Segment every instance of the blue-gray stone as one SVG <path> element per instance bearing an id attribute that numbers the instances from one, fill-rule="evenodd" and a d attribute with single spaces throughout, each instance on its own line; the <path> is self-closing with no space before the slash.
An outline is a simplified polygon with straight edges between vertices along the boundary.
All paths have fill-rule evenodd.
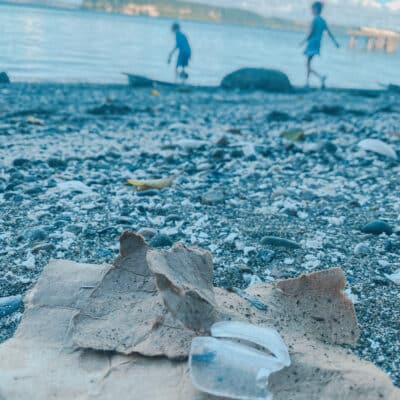
<path id="1" fill-rule="evenodd" d="M 393 228 L 387 223 L 383 221 L 377 220 L 369 223 L 362 227 L 361 230 L 363 233 L 374 234 L 379 235 L 383 233 L 390 235 L 393 233 Z"/>
<path id="2" fill-rule="evenodd" d="M 301 247 L 299 244 L 293 241 L 286 239 L 278 237 L 272 236 L 267 236 L 262 239 L 261 242 L 264 245 L 271 245 L 277 247 L 281 247 L 295 249 L 300 249 Z"/>
<path id="3" fill-rule="evenodd" d="M 3 317 L 8 315 L 18 310 L 22 305 L 22 296 L 20 295 L 15 295 L 17 296 L 12 296 L 0 298 L 0 317 Z"/>
<path id="4" fill-rule="evenodd" d="M 149 242 L 150 246 L 156 248 L 165 247 L 169 247 L 173 245 L 173 243 L 169 236 L 164 234 L 156 234 Z"/>
<path id="5" fill-rule="evenodd" d="M 29 232 L 29 237 L 31 241 L 42 241 L 46 239 L 47 237 L 47 236 L 46 232 L 40 229 L 35 229 Z"/>
<path id="6" fill-rule="evenodd" d="M 214 205 L 219 204 L 224 202 L 225 198 L 225 196 L 223 192 L 218 190 L 210 190 L 201 197 L 201 203 L 207 205 Z"/>

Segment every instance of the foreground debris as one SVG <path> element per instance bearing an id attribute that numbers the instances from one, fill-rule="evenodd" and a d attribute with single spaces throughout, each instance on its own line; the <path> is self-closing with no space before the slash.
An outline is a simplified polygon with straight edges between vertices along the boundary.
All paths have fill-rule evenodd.
<path id="1" fill-rule="evenodd" d="M 196 392 L 190 381 L 187 360 L 191 338 L 209 334 L 212 321 L 234 320 L 246 322 L 262 327 L 273 327 L 281 334 L 290 351 L 291 366 L 270 375 L 269 389 L 277 400 L 292 399 L 314 399 L 335 400 L 339 397 L 351 400 L 397 399 L 400 394 L 387 376 L 371 363 L 360 360 L 338 345 L 355 343 L 359 335 L 353 304 L 344 295 L 345 278 L 341 269 L 330 269 L 298 278 L 254 286 L 246 292 L 268 305 L 268 310 L 259 310 L 242 297 L 211 285 L 211 255 L 206 251 L 186 247 L 179 244 L 168 251 L 151 250 L 140 236 L 127 232 L 121 236 L 120 255 L 112 266 L 81 264 L 60 260 L 51 262 L 25 300 L 26 313 L 14 337 L 0 346 L 0 397 L 9 400 L 55 398 L 60 400 L 81 399 L 129 399 L 134 391 L 137 399 L 173 400 L 206 399 L 206 395 Z M 230 328 L 224 327 L 213 335 L 226 337 Z"/>

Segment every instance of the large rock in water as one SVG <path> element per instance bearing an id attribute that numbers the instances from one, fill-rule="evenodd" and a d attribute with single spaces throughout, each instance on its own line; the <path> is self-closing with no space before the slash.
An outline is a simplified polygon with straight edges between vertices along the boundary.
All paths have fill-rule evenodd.
<path id="1" fill-rule="evenodd" d="M 10 80 L 8 76 L 5 72 L 0 72 L 0 84 L 9 84 L 10 82 Z"/>
<path id="2" fill-rule="evenodd" d="M 257 90 L 286 93 L 293 90 L 292 86 L 287 75 L 279 71 L 275 70 L 251 68 L 243 68 L 245 69 L 240 69 L 224 77 L 221 83 L 221 87 L 228 89 Z"/>

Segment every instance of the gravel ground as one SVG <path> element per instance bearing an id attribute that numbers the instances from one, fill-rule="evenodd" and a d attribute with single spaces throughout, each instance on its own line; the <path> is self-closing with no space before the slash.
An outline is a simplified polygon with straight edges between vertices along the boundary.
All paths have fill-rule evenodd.
<path id="1" fill-rule="evenodd" d="M 215 257 L 215 285 L 245 287 L 253 283 L 297 276 L 302 273 L 338 266 L 344 270 L 349 282 L 346 292 L 354 299 L 362 335 L 354 351 L 363 358 L 372 361 L 390 374 L 395 384 L 400 385 L 400 287 L 386 277 L 400 268 L 400 200 L 399 196 L 400 162 L 359 148 L 358 143 L 365 138 L 381 139 L 400 152 L 400 95 L 382 93 L 376 96 L 336 91 L 289 95 L 226 92 L 218 90 L 177 91 L 163 88 L 159 93 L 120 86 L 34 85 L 17 84 L 0 89 L 0 296 L 23 294 L 35 281 L 50 258 L 64 258 L 82 262 L 110 263 L 118 251 L 118 237 L 123 230 L 146 228 L 153 245 L 162 246 L 177 241 L 210 249 Z M 127 179 L 158 178 L 180 173 L 172 188 L 139 192 L 125 183 Z M 20 310 L 0 319 L 0 341 L 12 335 L 22 315 Z M 364 234 L 359 228 L 376 219 L 385 221 L 395 230 L 393 235 Z M 286 237 L 301 248 L 277 247 L 269 242 L 266 236 Z M 290 141 L 280 134 L 290 129 L 300 129 L 305 132 L 303 141 Z"/>

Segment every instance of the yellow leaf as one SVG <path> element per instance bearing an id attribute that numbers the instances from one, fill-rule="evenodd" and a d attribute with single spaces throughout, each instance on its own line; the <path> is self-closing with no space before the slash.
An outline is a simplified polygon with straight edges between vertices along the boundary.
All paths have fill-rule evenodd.
<path id="1" fill-rule="evenodd" d="M 175 178 L 175 176 L 170 176 L 170 177 L 158 179 L 149 180 L 137 181 L 139 180 L 130 179 L 126 182 L 131 185 L 137 187 L 138 191 L 141 191 L 153 189 L 161 189 L 169 187 L 171 187 Z"/>
<path id="2" fill-rule="evenodd" d="M 46 123 L 42 120 L 33 116 L 28 116 L 27 119 L 28 123 L 35 125 L 37 125 L 44 126 L 45 124 Z"/>

